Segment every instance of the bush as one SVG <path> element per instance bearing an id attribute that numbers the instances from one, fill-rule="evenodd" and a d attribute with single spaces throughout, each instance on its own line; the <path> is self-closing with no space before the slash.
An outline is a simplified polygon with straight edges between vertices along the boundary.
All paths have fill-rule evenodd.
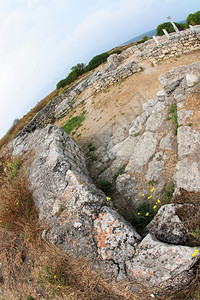
<path id="1" fill-rule="evenodd" d="M 175 31 L 173 26 L 170 22 L 167 22 L 163 23 L 157 26 L 157 28 L 156 35 L 160 36 L 164 35 L 163 29 L 166 29 L 168 33 L 171 33 Z M 185 25 L 187 24 L 179 23 L 175 23 L 175 24 L 180 31 L 183 30 L 185 30 L 187 26 Z"/>
<path id="2" fill-rule="evenodd" d="M 143 38 L 141 40 L 137 41 L 137 44 L 140 44 L 145 42 L 149 39 L 147 35 L 143 36 Z"/>
<path id="3" fill-rule="evenodd" d="M 106 180 L 103 179 L 98 181 L 98 185 L 99 189 L 100 189 L 106 194 L 110 192 L 111 190 L 111 184 L 112 186 L 111 182 L 110 182 Z"/>
<path id="4" fill-rule="evenodd" d="M 101 64 L 106 61 L 109 56 L 109 54 L 107 53 L 103 53 L 101 54 L 100 54 L 92 58 L 92 59 L 88 64 L 88 70 L 91 70 L 97 67 Z"/>
<path id="5" fill-rule="evenodd" d="M 156 214 L 159 208 L 159 206 L 156 207 L 156 209 L 153 209 L 153 207 L 151 204 L 143 203 L 136 208 L 134 208 L 131 212 L 132 217 L 131 219 L 131 223 L 135 229 L 143 229 L 148 224 L 149 224 Z"/>
<path id="6" fill-rule="evenodd" d="M 200 24 L 200 11 L 198 11 L 192 14 L 189 14 L 187 18 L 187 24 L 190 25 L 188 24 L 192 25 L 196 25 Z"/>
<path id="7" fill-rule="evenodd" d="M 109 53 L 109 56 L 113 54 L 119 54 L 123 51 L 119 49 L 117 49 Z"/>

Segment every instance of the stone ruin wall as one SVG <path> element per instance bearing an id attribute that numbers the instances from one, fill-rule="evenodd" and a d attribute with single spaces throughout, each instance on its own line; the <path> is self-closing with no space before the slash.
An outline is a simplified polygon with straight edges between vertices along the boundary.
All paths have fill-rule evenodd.
<path id="1" fill-rule="evenodd" d="M 169 40 L 165 35 L 156 37 L 159 43 L 160 44 L 156 45 L 155 40 L 151 39 L 143 43 L 129 48 L 120 54 L 121 58 L 125 59 L 129 57 L 134 54 L 135 54 L 137 58 L 136 61 L 139 62 L 148 59 L 155 65 L 164 59 L 172 57 L 195 50 L 200 49 L 200 25 L 192 27 L 194 28 L 194 32 L 190 29 L 185 30 L 178 33 L 169 33 Z"/>
<path id="2" fill-rule="evenodd" d="M 154 66 L 156 65 L 161 61 L 168 58 L 190 52 L 191 51 L 200 49 L 200 25 L 198 25 L 193 27 L 195 31 L 193 33 L 191 29 L 188 29 L 179 33 L 169 33 L 169 39 L 165 36 L 161 36 L 157 37 L 160 44 L 156 45 L 155 41 L 151 39 L 142 44 L 130 47 L 119 55 L 115 54 L 110 56 L 107 63 L 90 72 L 90 74 L 81 79 L 49 103 L 49 104 L 36 114 L 29 124 L 25 126 L 23 130 L 17 136 L 22 136 L 28 132 L 31 132 L 39 128 L 43 128 L 54 121 L 57 118 L 61 117 L 69 109 L 73 106 L 73 102 L 78 96 L 82 92 L 90 86 L 94 92 L 98 92 L 107 86 L 114 84 L 122 78 L 126 78 L 134 73 L 142 71 L 138 64 L 140 62 L 146 60 L 150 60 Z M 133 60 L 126 63 L 126 59 L 131 56 L 133 56 Z"/>

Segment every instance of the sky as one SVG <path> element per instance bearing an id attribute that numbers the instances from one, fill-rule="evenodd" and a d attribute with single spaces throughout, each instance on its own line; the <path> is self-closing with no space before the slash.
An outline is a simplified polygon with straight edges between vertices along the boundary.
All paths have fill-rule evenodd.
<path id="1" fill-rule="evenodd" d="M 22 117 L 41 100 L 56 88 L 57 82 L 66 77 L 72 67 L 79 63 L 88 63 L 92 57 L 115 47 L 138 35 L 155 28 L 160 24 L 169 21 L 165 18 L 170 15 L 174 21 L 185 20 L 189 13 L 194 13 L 200 9 L 199 0 L 83 0 L 0 0 L 0 121 L 0 138 L 5 135 L 12 125 L 14 120 Z"/>

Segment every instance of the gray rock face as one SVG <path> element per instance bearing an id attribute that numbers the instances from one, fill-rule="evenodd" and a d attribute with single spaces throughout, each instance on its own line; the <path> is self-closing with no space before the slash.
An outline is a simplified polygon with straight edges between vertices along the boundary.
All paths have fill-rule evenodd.
<path id="1" fill-rule="evenodd" d="M 148 119 L 146 123 L 146 130 L 149 131 L 154 132 L 158 132 L 163 130 L 163 125 L 166 118 L 166 112 L 161 112 L 152 114 L 151 115 Z"/>
<path id="2" fill-rule="evenodd" d="M 137 186 L 138 185 L 136 179 L 129 174 L 123 174 L 119 176 L 118 175 L 116 182 L 116 187 L 117 191 L 123 195 L 123 196 L 128 197 L 135 195 L 138 191 Z"/>
<path id="3" fill-rule="evenodd" d="M 156 97 L 157 95 L 158 101 L 164 102 L 165 100 L 165 92 L 166 91 L 162 90 L 158 92 L 157 91 Z"/>
<path id="4" fill-rule="evenodd" d="M 158 141 L 157 140 L 157 135 L 150 132 L 145 132 L 140 138 L 136 146 L 135 147 L 134 151 L 126 168 L 126 171 L 137 172 L 141 171 L 141 168 L 147 163 L 149 159 L 155 152 Z"/>
<path id="5" fill-rule="evenodd" d="M 144 284 L 148 287 L 153 287 L 161 284 L 168 280 L 177 276 L 185 271 L 190 269 L 197 261 L 199 257 L 198 254 L 194 256 L 193 255 L 195 252 L 196 248 L 189 247 L 183 246 L 171 245 L 158 241 L 152 234 L 148 234 L 142 241 L 137 248 L 137 250 L 133 259 L 126 262 L 127 274 L 138 282 Z"/>
<path id="6" fill-rule="evenodd" d="M 172 149 L 172 133 L 170 132 L 164 136 L 160 141 L 160 147 L 161 149 L 170 150 Z"/>
<path id="7" fill-rule="evenodd" d="M 124 264 L 127 258 L 132 258 L 135 252 L 136 247 L 141 239 L 140 235 L 135 231 L 133 227 L 128 224 L 118 213 L 107 207 L 103 207 L 98 217 L 94 223 L 94 227 L 97 232 L 97 243 L 98 251 L 102 258 L 107 261 L 111 260 L 118 264 L 119 268 L 124 272 Z"/>
<path id="8" fill-rule="evenodd" d="M 175 170 L 174 176 L 173 178 L 176 184 L 177 191 L 179 191 L 181 187 L 190 192 L 200 192 L 200 166 L 199 161 L 191 161 L 190 159 L 186 158 L 177 163 Z"/>
<path id="9" fill-rule="evenodd" d="M 134 149 L 137 144 L 138 140 L 138 137 L 128 137 L 128 138 L 123 141 L 123 142 L 116 144 L 113 148 L 108 151 L 108 155 L 110 159 L 113 159 L 117 157 L 121 157 L 124 161 L 128 161 L 131 156 L 133 153 Z"/>
<path id="10" fill-rule="evenodd" d="M 178 142 L 178 154 L 180 159 L 183 156 L 192 154 L 195 151 L 199 148 L 200 144 L 200 133 L 194 129 L 188 126 L 181 126 L 178 130 L 177 140 Z"/>
<path id="11" fill-rule="evenodd" d="M 188 111 L 184 109 L 180 109 L 182 110 L 178 110 L 178 122 L 179 126 L 184 124 L 186 121 L 186 119 L 194 114 L 193 111 Z"/>
<path id="12" fill-rule="evenodd" d="M 174 69 L 170 71 L 165 74 L 159 76 L 159 80 L 166 93 L 167 94 L 169 95 L 171 93 L 178 87 L 183 79 L 185 74 L 188 70 L 188 67 L 186 66 L 182 66 L 180 67 L 174 68 Z"/>
<path id="13" fill-rule="evenodd" d="M 157 239 L 163 242 L 169 243 L 171 244 L 182 245 L 186 242 L 187 238 L 187 233 L 185 229 L 184 225 L 176 213 L 176 209 L 182 207 L 182 205 L 168 204 L 162 206 L 152 221 L 148 224 L 146 228 L 147 228 L 148 232 L 155 236 Z"/>
<path id="14" fill-rule="evenodd" d="M 132 123 L 132 126 L 129 131 L 129 135 L 133 135 L 139 133 L 143 126 L 143 124 L 146 120 L 148 118 L 149 114 L 148 112 L 144 112 L 136 118 Z"/>

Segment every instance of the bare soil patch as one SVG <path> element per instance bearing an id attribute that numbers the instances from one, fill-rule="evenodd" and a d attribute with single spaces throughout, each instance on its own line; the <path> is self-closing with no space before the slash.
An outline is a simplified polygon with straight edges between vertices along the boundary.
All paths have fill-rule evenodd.
<path id="1" fill-rule="evenodd" d="M 117 128 L 126 124 L 130 124 L 137 116 L 141 112 L 143 104 L 150 99 L 155 98 L 158 91 L 162 89 L 158 79 L 159 75 L 165 73 L 175 67 L 182 65 L 187 65 L 200 60 L 200 50 L 181 55 L 181 57 L 165 60 L 154 68 L 149 61 L 144 61 L 138 64 L 144 69 L 141 73 L 136 73 L 116 84 L 104 89 L 100 92 L 88 97 L 84 102 L 82 101 L 72 112 L 68 112 L 65 117 L 59 120 L 54 123 L 59 127 L 63 126 L 70 117 L 80 115 L 83 110 L 87 111 L 86 117 L 82 124 L 82 126 L 72 133 L 73 139 L 82 146 L 87 142 L 91 142 L 97 147 L 108 141 L 110 137 Z M 76 102 L 80 101 L 83 97 L 87 95 L 88 91 L 86 90 L 77 98 Z"/>

